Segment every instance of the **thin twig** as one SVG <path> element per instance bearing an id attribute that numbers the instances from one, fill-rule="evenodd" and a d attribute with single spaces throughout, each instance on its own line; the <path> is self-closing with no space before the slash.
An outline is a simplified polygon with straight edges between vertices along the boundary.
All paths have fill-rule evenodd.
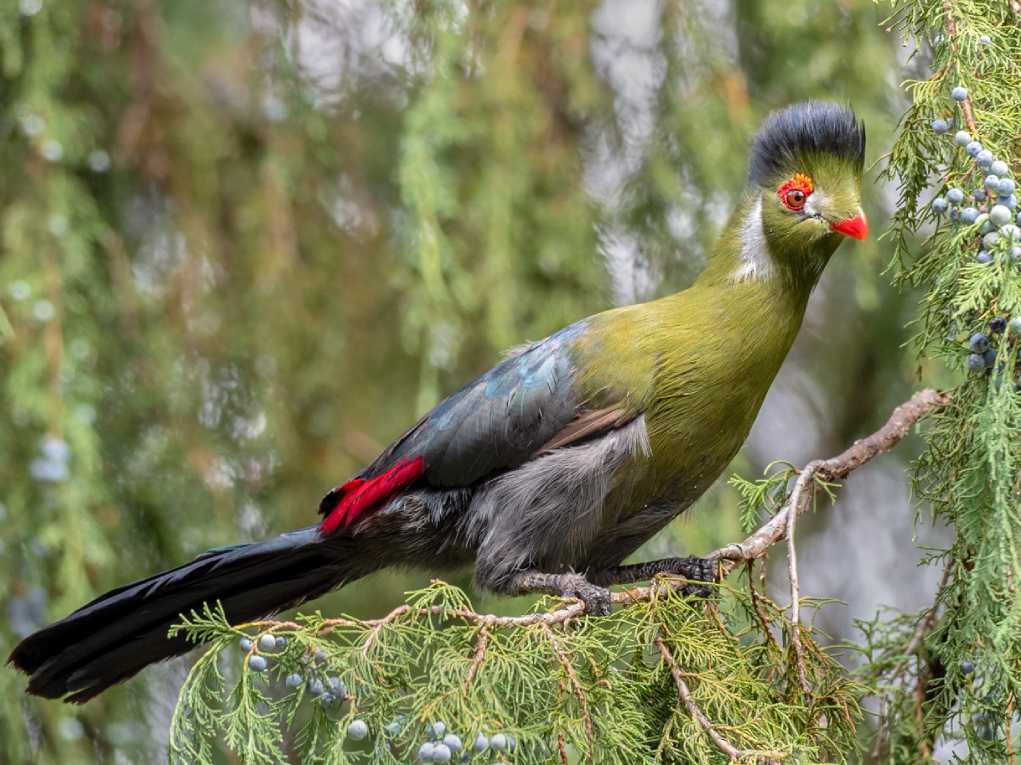
<path id="1" fill-rule="evenodd" d="M 661 636 L 657 636 L 654 641 L 671 672 L 677 689 L 679 699 L 690 715 L 706 733 L 718 749 L 733 760 L 742 757 L 744 753 L 722 737 L 694 700 L 684 678 L 681 670 L 668 647 Z"/>
<path id="2" fill-rule="evenodd" d="M 944 569 L 940 582 L 937 588 L 933 606 L 928 610 L 925 616 L 919 623 L 905 648 L 905 658 L 895 670 L 891 677 L 892 681 L 898 679 L 905 670 L 912 656 L 917 651 L 925 637 L 935 622 L 937 615 L 937 608 L 940 596 L 950 577 L 951 568 L 948 564 Z"/>
<path id="3" fill-rule="evenodd" d="M 923 704 L 926 698 L 926 687 L 930 678 L 923 673 L 918 676 L 914 691 L 915 701 L 914 707 L 916 728 L 919 741 L 919 755 L 922 762 L 932 762 L 931 744 L 928 736 L 926 736 Z"/>
<path id="4" fill-rule="evenodd" d="M 769 625 L 769 621 L 766 616 L 762 611 L 759 596 L 754 581 L 754 561 L 748 561 L 746 567 L 748 578 L 748 583 L 750 596 L 753 609 L 761 625 L 765 637 L 770 644 L 779 652 L 781 652 L 780 647 L 773 635 Z"/>
<path id="5" fill-rule="evenodd" d="M 569 757 L 566 748 L 564 738 L 562 734 L 558 734 L 557 740 L 558 744 L 558 751 L 562 765 L 569 765 Z"/>
<path id="6" fill-rule="evenodd" d="M 906 436 L 919 419 L 933 409 L 946 404 L 950 395 L 930 389 L 924 389 L 896 408 L 887 421 L 880 429 L 855 443 L 838 456 L 817 462 L 813 474 L 824 481 L 832 482 L 846 478 L 849 474 L 877 456 L 890 450 Z M 733 543 L 716 550 L 708 557 L 722 561 L 721 572 L 725 577 L 740 562 L 762 558 L 772 545 L 785 537 L 789 515 L 793 505 L 793 496 L 778 513 L 740 543 Z M 803 513 L 808 509 L 818 484 L 813 481 L 798 498 L 797 513 Z"/>
<path id="7" fill-rule="evenodd" d="M 1009 765 L 1016 765 L 1016 760 L 1013 746 L 1012 721 L 1014 716 L 1015 700 L 1015 696 L 1011 692 L 1009 699 L 1004 722 L 1004 736 L 1006 744 Z"/>
<path id="8" fill-rule="evenodd" d="M 396 620 L 409 611 L 410 607 L 406 605 L 401 605 L 394 609 L 387 615 L 373 624 L 371 631 L 362 647 L 362 653 L 364 657 L 368 657 L 371 647 L 376 640 L 382 628 Z"/>
<path id="9" fill-rule="evenodd" d="M 943 3 L 945 26 L 949 40 L 955 59 L 959 56 L 959 42 L 957 38 L 957 31 L 956 22 L 953 16 L 952 6 L 950 0 L 944 0 Z M 977 126 L 973 114 L 970 96 L 966 96 L 960 103 L 965 120 L 969 130 L 973 136 L 977 138 Z"/>
<path id="10" fill-rule="evenodd" d="M 484 658 L 490 635 L 489 629 L 487 625 L 483 625 L 480 629 L 474 653 L 466 677 L 464 684 L 465 693 L 469 690 L 476 674 Z"/>
<path id="11" fill-rule="evenodd" d="M 951 568 L 948 564 L 944 569 L 940 582 L 937 586 L 933 604 L 919 622 L 904 649 L 904 658 L 894 669 L 888 678 L 891 685 L 899 680 L 908 667 L 912 658 L 917 651 L 925 637 L 931 629 L 936 620 L 941 595 L 949 580 Z M 889 732 L 888 705 L 886 696 L 884 692 L 880 697 L 881 710 L 879 714 L 879 727 L 871 751 L 872 760 L 878 760 Z"/>
<path id="12" fill-rule="evenodd" d="M 668 667 L 674 680 L 679 699 L 688 713 L 706 733 L 718 750 L 724 753 L 732 760 L 756 757 L 756 761 L 763 760 L 773 763 L 778 763 L 789 756 L 789 753 L 754 749 L 742 750 L 731 744 L 708 718 L 695 701 L 685 679 L 685 674 L 678 664 L 661 633 L 653 640 Z"/>
<path id="13" fill-rule="evenodd" d="M 560 644 L 555 634 L 550 626 L 542 623 L 541 628 L 546 635 L 557 658 L 564 670 L 579 701 L 582 717 L 585 725 L 586 735 L 589 745 L 589 756 L 595 755 L 595 740 L 592 720 L 588 705 L 587 698 L 572 663 Z"/>

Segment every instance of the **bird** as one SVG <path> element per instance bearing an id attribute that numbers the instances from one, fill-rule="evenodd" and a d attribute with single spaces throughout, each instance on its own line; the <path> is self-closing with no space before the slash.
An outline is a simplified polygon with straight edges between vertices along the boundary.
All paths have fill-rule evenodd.
<path id="1" fill-rule="evenodd" d="M 182 615 L 219 602 L 229 622 L 239 624 L 291 608 L 388 566 L 411 566 L 434 572 L 473 563 L 476 588 L 501 594 L 547 593 L 580 599 L 591 619 L 611 611 L 610 586 L 668 573 L 710 583 L 715 572 L 710 560 L 687 556 L 625 565 L 623 561 L 704 493 L 738 452 L 799 330 L 811 292 L 843 239 L 866 239 L 869 227 L 861 205 L 866 128 L 849 107 L 827 101 L 804 101 L 770 112 L 750 143 L 747 182 L 701 273 L 687 289 L 652 301 L 605 310 L 510 352 L 501 362 L 439 403 L 355 476 L 329 491 L 320 504 L 321 522 L 271 539 L 209 550 L 185 564 L 109 591 L 58 621 L 22 639 L 8 661 L 28 676 L 27 693 L 82 704 L 152 663 L 188 652 L 193 646 L 183 635 L 167 636 Z"/>

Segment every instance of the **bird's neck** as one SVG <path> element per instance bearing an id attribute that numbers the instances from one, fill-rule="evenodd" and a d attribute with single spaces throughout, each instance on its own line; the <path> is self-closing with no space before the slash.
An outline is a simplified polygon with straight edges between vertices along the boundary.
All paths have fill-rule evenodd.
<path id="1" fill-rule="evenodd" d="M 749 189 L 743 195 L 715 246 L 705 268 L 696 281 L 696 285 L 720 289 L 747 283 L 758 284 L 768 291 L 779 290 L 795 303 L 806 303 L 836 245 L 828 236 L 805 251 L 787 251 L 771 241 L 764 226 L 762 217 L 763 193 L 760 189 Z"/>
<path id="2" fill-rule="evenodd" d="M 702 348 L 700 372 L 713 390 L 729 390 L 731 394 L 721 397 L 749 402 L 748 426 L 800 329 L 811 291 L 818 279 L 821 266 L 806 266 L 804 261 L 813 260 L 824 265 L 830 253 L 821 251 L 802 253 L 775 252 L 763 228 L 761 212 L 763 201 L 760 192 L 749 192 L 732 216 L 706 267 L 690 288 L 665 299 L 659 319 L 667 336 L 686 339 L 668 352 L 678 354 L 677 364 L 684 362 L 680 357 L 692 348 Z"/>

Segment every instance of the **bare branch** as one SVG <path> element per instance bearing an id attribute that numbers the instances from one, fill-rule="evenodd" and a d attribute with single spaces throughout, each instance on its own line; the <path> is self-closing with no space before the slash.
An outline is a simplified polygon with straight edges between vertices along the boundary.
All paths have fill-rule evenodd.
<path id="1" fill-rule="evenodd" d="M 800 474 L 798 481 L 803 487 L 799 493 L 796 488 L 791 497 L 781 510 L 743 541 L 725 546 L 707 556 L 719 561 L 721 576 L 727 576 L 739 563 L 763 558 L 771 546 L 786 536 L 791 509 L 795 507 L 798 515 L 810 507 L 820 480 L 832 482 L 845 478 L 856 469 L 891 449 L 905 437 L 922 416 L 949 401 L 949 395 L 926 388 L 893 410 L 889 419 L 879 430 L 860 440 L 836 457 L 811 462 Z M 493 614 L 481 614 L 469 609 L 436 605 L 425 607 L 399 606 L 381 619 L 368 620 L 340 617 L 323 620 L 321 631 L 326 633 L 337 627 L 376 628 L 400 619 L 431 615 L 457 619 L 490 627 L 512 627 L 551 626 L 565 623 L 583 614 L 586 606 L 580 600 L 566 599 L 566 604 L 552 610 L 516 616 L 500 616 Z M 650 601 L 661 583 L 614 592 L 610 595 L 615 606 Z M 239 630 L 252 627 L 262 629 L 296 629 L 300 626 L 293 622 L 261 620 L 237 626 Z M 680 588 L 690 583 L 680 577 L 664 580 L 669 586 Z"/>
<path id="2" fill-rule="evenodd" d="M 763 557 L 771 546 L 785 537 L 791 508 L 795 506 L 793 500 L 797 499 L 796 513 L 804 513 L 810 506 L 818 484 L 810 478 L 817 477 L 826 481 L 836 481 L 844 479 L 852 472 L 877 456 L 890 450 L 906 436 L 921 417 L 949 401 L 949 395 L 930 389 L 924 389 L 896 408 L 887 421 L 879 430 L 858 441 L 838 456 L 809 463 L 798 478 L 805 481 L 805 490 L 787 502 L 779 512 L 742 542 L 728 545 L 711 553 L 710 557 L 721 561 L 722 576 L 728 574 L 739 562 Z"/>
<path id="3" fill-rule="evenodd" d="M 787 540 L 788 564 L 788 572 L 790 585 L 792 609 L 790 629 L 791 639 L 795 652 L 797 673 L 800 686 L 805 693 L 810 693 L 800 628 L 800 587 L 797 569 L 797 560 L 795 540 L 795 525 L 799 512 L 789 512 L 785 531 Z M 802 497 L 808 484 L 814 481 L 815 472 L 819 466 L 819 461 L 809 463 L 796 480 L 790 499 L 790 507 L 800 507 Z"/>

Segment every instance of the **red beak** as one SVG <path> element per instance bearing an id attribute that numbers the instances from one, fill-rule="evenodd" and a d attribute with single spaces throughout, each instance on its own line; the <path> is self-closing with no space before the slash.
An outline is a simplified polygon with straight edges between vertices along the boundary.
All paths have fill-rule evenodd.
<path id="1" fill-rule="evenodd" d="M 864 212 L 857 215 L 831 224 L 831 231 L 838 232 L 855 239 L 860 240 L 866 240 L 868 233 L 868 224 Z"/>

